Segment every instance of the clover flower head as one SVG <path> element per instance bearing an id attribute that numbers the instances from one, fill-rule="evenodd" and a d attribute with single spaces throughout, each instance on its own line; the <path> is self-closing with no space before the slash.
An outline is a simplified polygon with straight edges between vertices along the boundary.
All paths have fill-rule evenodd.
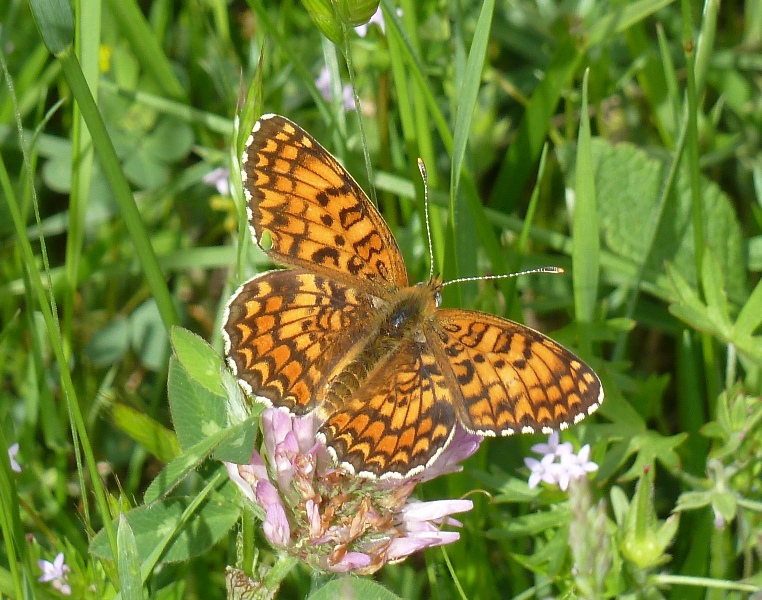
<path id="1" fill-rule="evenodd" d="M 594 462 L 589 460 L 590 450 L 589 444 L 582 447 L 576 455 L 570 442 L 559 444 L 559 433 L 554 431 L 550 434 L 547 444 L 543 443 L 532 446 L 533 451 L 542 455 L 540 460 L 530 457 L 524 459 L 525 464 L 530 470 L 530 476 L 528 482 L 530 489 L 536 487 L 541 481 L 553 485 L 558 485 L 563 491 L 567 490 L 570 480 L 584 477 L 589 473 L 598 470 L 598 465 Z"/>
<path id="2" fill-rule="evenodd" d="M 265 453 L 254 452 L 248 465 L 226 464 L 230 476 L 241 488 L 246 498 L 260 506 L 265 513 L 263 532 L 270 543 L 320 570 L 334 572 L 373 573 L 387 563 L 399 562 L 411 554 L 425 548 L 450 543 L 459 539 L 459 533 L 441 529 L 445 525 L 460 526 L 450 515 L 471 510 L 471 500 L 449 500 L 422 502 L 410 497 L 419 482 L 460 469 L 458 463 L 475 452 L 480 438 L 458 429 L 449 445 L 433 465 L 412 478 L 378 480 L 357 476 L 333 464 L 333 460 L 317 434 L 319 422 L 313 415 L 294 417 L 277 408 L 266 408 L 262 417 Z"/>

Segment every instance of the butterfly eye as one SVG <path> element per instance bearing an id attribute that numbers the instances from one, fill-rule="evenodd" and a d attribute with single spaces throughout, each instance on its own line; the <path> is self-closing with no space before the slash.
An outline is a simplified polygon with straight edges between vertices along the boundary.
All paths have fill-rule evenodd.
<path id="1" fill-rule="evenodd" d="M 400 330 L 403 326 L 408 316 L 404 311 L 397 311 L 390 319 L 390 323 L 391 327 L 395 330 Z"/>
<path id="2" fill-rule="evenodd" d="M 435 304 L 437 308 L 440 307 L 442 300 L 442 295 L 440 291 L 436 291 L 434 294 L 434 298 Z"/>

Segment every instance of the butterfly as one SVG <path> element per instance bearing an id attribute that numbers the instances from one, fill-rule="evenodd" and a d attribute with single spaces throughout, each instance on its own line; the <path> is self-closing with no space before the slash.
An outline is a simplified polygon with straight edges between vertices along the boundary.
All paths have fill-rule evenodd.
<path id="1" fill-rule="evenodd" d="M 339 162 L 302 128 L 280 115 L 260 117 L 246 143 L 241 164 L 250 230 L 254 239 L 273 261 L 289 267 L 260 274 L 241 285 L 229 301 L 223 316 L 223 334 L 228 364 L 247 394 L 298 417 L 315 412 L 321 424 L 318 433 L 336 462 L 352 473 L 371 478 L 410 478 L 434 463 L 449 444 L 457 425 L 482 437 L 564 429 L 596 410 L 604 398 L 600 380 L 590 367 L 550 338 L 521 324 L 482 312 L 440 308 L 442 283 L 439 277 L 410 286 L 400 249 L 383 218 L 354 179 Z"/>

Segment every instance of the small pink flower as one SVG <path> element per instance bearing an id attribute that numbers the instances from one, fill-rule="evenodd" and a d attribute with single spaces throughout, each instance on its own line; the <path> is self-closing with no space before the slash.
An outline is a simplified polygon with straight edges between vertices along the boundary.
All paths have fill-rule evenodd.
<path id="1" fill-rule="evenodd" d="M 266 510 L 275 505 L 283 506 L 280 496 L 276 487 L 267 479 L 264 479 L 257 482 L 255 492 L 257 502 Z"/>
<path id="2" fill-rule="evenodd" d="M 309 527 L 310 539 L 318 539 L 322 534 L 322 522 L 319 510 L 319 504 L 315 502 L 316 501 L 311 498 L 306 501 L 305 509 L 307 514 L 307 519 Z"/>
<path id="3" fill-rule="evenodd" d="M 561 464 L 568 473 L 570 478 L 577 478 L 586 476 L 589 473 L 598 470 L 598 465 L 589 460 L 590 451 L 591 449 L 589 443 L 581 448 L 578 454 L 573 453 L 561 456 Z"/>
<path id="4" fill-rule="evenodd" d="M 557 479 L 555 471 L 556 464 L 554 461 L 556 457 L 552 454 L 547 454 L 539 461 L 530 457 L 524 459 L 525 465 L 530 469 L 531 473 L 528 482 L 529 488 L 532 489 L 538 485 L 542 481 L 552 484 L 556 483 Z"/>
<path id="5" fill-rule="evenodd" d="M 8 455 L 10 464 L 12 471 L 19 473 L 22 471 L 21 467 L 16 459 L 19 449 L 19 444 L 14 442 L 8 449 Z"/>
<path id="6" fill-rule="evenodd" d="M 314 82 L 323 99 L 330 103 L 334 100 L 335 88 L 331 72 L 327 67 L 323 67 L 318 77 Z M 355 110 L 354 94 L 351 85 L 345 83 L 341 88 L 341 104 L 344 111 L 349 112 Z"/>
<path id="7" fill-rule="evenodd" d="M 566 491 L 570 480 L 585 477 L 589 473 L 598 470 L 597 464 L 589 460 L 590 446 L 586 445 L 581 448 L 578 454 L 574 454 L 572 443 L 559 444 L 559 432 L 552 432 L 547 444 L 537 444 L 532 447 L 532 451 L 545 455 L 539 460 L 529 457 L 524 459 L 525 464 L 531 471 L 528 483 L 530 489 L 536 487 L 541 481 L 553 485 L 558 485 L 562 491 Z"/>
<path id="8" fill-rule="evenodd" d="M 38 565 L 43 573 L 37 580 L 41 582 L 51 582 L 54 588 L 61 592 L 64 595 L 71 595 L 71 588 L 68 582 L 68 577 L 67 573 L 71 570 L 64 562 L 64 553 L 59 553 L 52 563 L 45 560 L 38 560 Z"/>
<path id="9" fill-rule="evenodd" d="M 401 510 L 402 518 L 404 523 L 426 522 L 430 521 L 437 522 L 450 514 L 470 511 L 473 507 L 472 501 L 468 500 L 444 500 L 424 502 L 410 500 Z"/>
<path id="10" fill-rule="evenodd" d="M 563 455 L 573 453 L 573 447 L 571 443 L 567 442 L 559 445 L 560 437 L 558 431 L 553 431 L 549 436 L 547 444 L 543 443 L 536 444 L 531 447 L 532 451 L 538 454 L 546 455 L 551 454 L 559 457 Z"/>
<path id="11" fill-rule="evenodd" d="M 319 423 L 311 414 L 297 419 L 276 408 L 266 408 L 262 416 L 266 460 L 255 451 L 249 465 L 227 464 L 228 472 L 250 501 L 257 503 L 265 511 L 263 530 L 269 542 L 321 570 L 339 572 L 373 573 L 388 562 L 396 562 L 419 550 L 456 541 L 459 537 L 458 532 L 442 531 L 442 525 L 461 526 L 450 514 L 472 510 L 471 500 L 450 500 L 423 502 L 409 498 L 418 482 L 461 468 L 457 463 L 475 452 L 480 438 L 460 430 L 455 432 L 451 443 L 434 464 L 413 478 L 405 480 L 393 479 L 380 480 L 358 477 L 334 465 L 326 448 L 316 436 Z"/>
<path id="12" fill-rule="evenodd" d="M 202 181 L 208 185 L 214 186 L 219 194 L 223 196 L 228 196 L 230 191 L 230 182 L 229 169 L 222 167 L 218 167 L 203 177 Z"/>
<path id="13" fill-rule="evenodd" d="M 261 457 L 256 451 L 254 451 L 249 465 L 236 465 L 232 463 L 225 463 L 229 476 L 242 490 L 252 502 L 256 501 L 256 485 L 261 478 L 266 480 L 268 476 L 267 470 Z"/>

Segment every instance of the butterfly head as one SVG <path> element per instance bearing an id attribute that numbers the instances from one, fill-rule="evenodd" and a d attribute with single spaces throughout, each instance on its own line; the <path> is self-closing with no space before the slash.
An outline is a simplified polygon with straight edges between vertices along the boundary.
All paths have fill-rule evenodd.
<path id="1" fill-rule="evenodd" d="M 442 300 L 442 291 L 443 285 L 440 274 L 436 274 L 427 282 L 422 282 L 416 285 L 419 286 L 426 286 L 430 292 L 433 298 L 436 308 L 440 307 Z"/>

